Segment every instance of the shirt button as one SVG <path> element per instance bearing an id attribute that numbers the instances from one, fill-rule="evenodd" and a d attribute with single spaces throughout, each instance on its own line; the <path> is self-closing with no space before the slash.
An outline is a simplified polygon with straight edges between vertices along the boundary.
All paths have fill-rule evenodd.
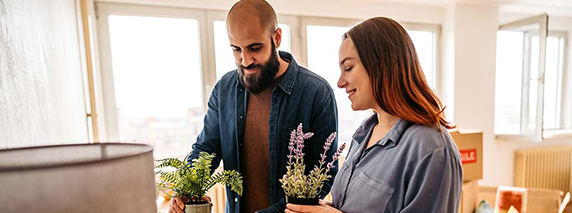
<path id="1" fill-rule="evenodd" d="M 240 118 L 241 119 L 244 117 L 241 115 Z"/>
<path id="2" fill-rule="evenodd" d="M 235 202 L 238 202 L 238 198 L 235 198 Z"/>

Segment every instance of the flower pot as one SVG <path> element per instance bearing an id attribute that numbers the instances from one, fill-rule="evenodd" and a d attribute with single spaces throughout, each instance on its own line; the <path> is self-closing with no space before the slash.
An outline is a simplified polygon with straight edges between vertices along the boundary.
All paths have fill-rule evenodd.
<path id="1" fill-rule="evenodd" d="M 185 207 L 185 213 L 211 213 L 211 205 L 212 205 L 209 201 L 208 203 L 200 204 L 186 204 Z"/>
<path id="2" fill-rule="evenodd" d="M 286 196 L 286 201 L 287 203 L 303 205 L 319 205 L 319 198 L 298 198 L 294 197 Z"/>

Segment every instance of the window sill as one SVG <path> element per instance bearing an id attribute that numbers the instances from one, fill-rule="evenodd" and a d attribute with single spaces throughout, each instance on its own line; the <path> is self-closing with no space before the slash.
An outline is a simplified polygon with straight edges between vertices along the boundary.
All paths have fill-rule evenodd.
<path id="1" fill-rule="evenodd" d="M 563 139 L 567 141 L 571 141 L 568 139 L 572 139 L 572 129 L 561 129 L 557 130 L 545 130 L 543 134 L 543 138 L 541 139 L 537 139 L 533 137 L 524 135 L 516 135 L 496 134 L 495 136 L 497 140 L 510 141 L 518 141 L 531 142 L 535 143 L 542 142 L 563 141 Z"/>
<path id="2" fill-rule="evenodd" d="M 572 140 L 572 129 L 561 129 L 559 130 L 545 130 L 544 133 L 544 139 L 552 139 L 567 138 L 571 138 Z"/>

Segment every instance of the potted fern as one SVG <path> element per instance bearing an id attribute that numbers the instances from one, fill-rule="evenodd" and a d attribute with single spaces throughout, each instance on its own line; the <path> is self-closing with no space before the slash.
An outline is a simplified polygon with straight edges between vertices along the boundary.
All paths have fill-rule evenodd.
<path id="1" fill-rule="evenodd" d="M 185 205 L 185 213 L 211 213 L 211 203 L 205 199 L 206 192 L 217 183 L 232 187 L 231 190 L 241 195 L 242 193 L 242 178 L 240 173 L 234 170 L 230 171 L 226 170 L 215 174 L 211 176 L 211 163 L 215 155 L 204 152 L 200 152 L 198 158 L 194 159 L 190 165 L 176 158 L 169 158 L 158 160 L 158 164 L 155 168 L 159 170 L 156 173 L 160 176 L 160 181 L 157 185 L 158 191 L 167 189 L 172 190 L 173 194 L 168 193 L 170 197 L 187 197 L 189 200 Z"/>
<path id="2" fill-rule="evenodd" d="M 314 133 L 306 133 L 302 132 L 302 124 L 300 124 L 291 134 L 289 145 L 290 154 L 287 156 L 289 160 L 287 166 L 287 172 L 280 181 L 286 195 L 286 202 L 289 203 L 307 205 L 318 205 L 319 201 L 319 195 L 322 189 L 324 182 L 329 180 L 332 176 L 327 173 L 334 167 L 334 162 L 337 161 L 342 152 L 345 147 L 345 143 L 341 145 L 334 155 L 332 161 L 328 163 L 326 161 L 326 153 L 330 148 L 336 136 L 335 132 L 330 135 L 326 140 L 324 147 L 324 152 L 319 156 L 321 157 L 319 162 L 309 174 L 305 174 L 304 151 L 303 153 L 304 144 L 304 140 L 311 138 Z"/>

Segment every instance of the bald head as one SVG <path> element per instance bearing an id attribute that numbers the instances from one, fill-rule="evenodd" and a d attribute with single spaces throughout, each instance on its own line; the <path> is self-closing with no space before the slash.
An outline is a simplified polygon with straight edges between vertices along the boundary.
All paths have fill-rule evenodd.
<path id="1" fill-rule="evenodd" d="M 232 25 L 238 23 L 245 23 L 253 21 L 258 21 L 261 28 L 268 32 L 273 33 L 277 26 L 277 18 L 276 14 L 274 10 L 270 4 L 264 0 L 241 0 L 236 3 L 233 6 L 230 10 L 227 16 L 227 26 Z"/>
<path id="2" fill-rule="evenodd" d="M 227 29 L 229 40 L 238 69 L 239 78 L 242 85 L 252 94 L 257 94 L 269 87 L 277 76 L 281 76 L 285 72 L 289 64 L 278 56 L 278 49 L 280 45 L 282 37 L 282 31 L 277 25 L 277 19 L 274 9 L 264 0 L 241 0 L 234 4 L 230 10 L 227 17 Z"/>

